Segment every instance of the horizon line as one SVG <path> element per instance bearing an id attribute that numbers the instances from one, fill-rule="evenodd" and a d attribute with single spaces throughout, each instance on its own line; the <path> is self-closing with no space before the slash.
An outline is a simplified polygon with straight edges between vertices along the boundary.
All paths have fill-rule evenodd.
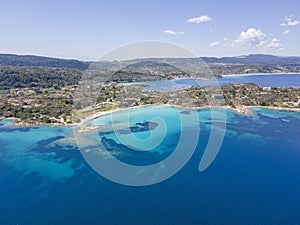
<path id="1" fill-rule="evenodd" d="M 107 61 L 112 61 L 110 62 L 117 61 L 135 60 L 138 59 L 145 59 L 164 58 L 187 58 L 185 59 L 192 58 L 217 58 L 217 59 L 229 57 L 234 57 L 238 58 L 239 57 L 243 57 L 253 55 L 276 56 L 274 57 L 300 57 L 300 53 L 299 55 L 279 55 L 263 53 L 253 53 L 238 55 L 234 55 L 214 56 L 206 56 L 186 57 L 143 57 L 131 59 L 119 60 L 104 60 L 90 59 L 86 59 L 71 57 L 64 57 L 60 56 L 46 55 L 30 53 L 6 53 L 0 52 L 0 55 L 8 55 L 24 57 L 28 57 L 32 56 L 35 57 L 39 57 L 55 59 L 70 60 L 74 60 L 84 62 L 88 62 Z"/>

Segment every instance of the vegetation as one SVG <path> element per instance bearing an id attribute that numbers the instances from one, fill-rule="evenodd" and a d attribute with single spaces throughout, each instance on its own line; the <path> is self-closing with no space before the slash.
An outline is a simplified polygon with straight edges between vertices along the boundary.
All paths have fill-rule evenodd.
<path id="1" fill-rule="evenodd" d="M 13 117 L 19 119 L 18 122 L 22 122 L 22 124 L 36 124 L 59 123 L 71 123 L 71 114 L 73 103 L 71 92 L 71 90 L 63 89 L 65 90 L 56 90 L 53 88 L 49 89 L 30 90 L 24 89 L 12 89 L 8 91 L 1 91 L 0 98 L 0 115 L 5 118 Z"/>
<path id="2" fill-rule="evenodd" d="M 167 104 L 183 107 L 228 106 L 232 108 L 237 108 L 249 106 L 268 106 L 289 108 L 292 109 L 299 108 L 300 104 L 300 88 L 275 88 L 263 87 L 252 84 L 238 84 L 226 85 L 221 87 L 222 95 L 217 91 L 215 87 L 192 87 L 185 90 L 180 90 L 172 92 L 168 92 L 146 91 L 142 85 L 132 85 L 126 87 L 122 85 L 114 83 L 104 85 L 100 90 L 97 101 L 92 105 L 85 101 L 77 100 L 81 105 L 77 107 L 79 118 L 82 118 L 95 112 L 101 112 L 108 111 L 116 107 L 121 108 L 142 105 Z M 2 90 L 0 93 L 0 115 L 5 118 L 10 117 L 18 118 L 22 124 L 36 124 L 59 123 L 63 124 L 72 122 L 73 98 L 74 92 L 71 86 L 69 87 L 63 87 L 61 91 L 54 88 L 45 88 L 33 90 L 31 89 L 20 89 Z"/>
<path id="3" fill-rule="evenodd" d="M 79 61 L 80 60 L 62 59 L 54 58 L 38 56 L 28 55 L 22 55 L 4 54 L 0 54 L 0 65 L 5 66 L 35 66 L 44 67 L 63 68 L 67 68 L 80 69 L 84 70 L 88 68 L 90 63 Z"/>
<path id="4" fill-rule="evenodd" d="M 0 90 L 8 90 L 12 88 L 51 88 L 60 89 L 66 86 L 77 85 L 82 75 L 82 71 L 76 69 L 60 68 L 36 67 L 26 67 L 6 66 L 2 66 L 0 69 Z"/>
<path id="5" fill-rule="evenodd" d="M 102 62 L 94 63 L 34 56 L 20 56 L 0 54 L 0 117 L 4 118 L 11 117 L 17 118 L 19 123 L 26 124 L 46 124 L 50 123 L 61 124 L 72 123 L 71 115 L 73 107 L 79 112 L 80 118 L 84 117 L 94 112 L 102 112 L 110 110 L 116 107 L 128 107 L 140 105 L 169 104 L 181 107 L 195 106 L 199 107 L 211 105 L 220 106 L 222 102 L 232 108 L 239 108 L 249 106 L 266 106 L 290 108 L 299 108 L 300 102 L 300 89 L 290 88 L 270 88 L 262 87 L 252 84 L 239 84 L 223 86 L 221 95 L 215 91 L 215 87 L 193 87 L 183 90 L 168 92 L 146 91 L 143 85 L 137 85 L 123 86 L 120 82 L 172 79 L 178 77 L 195 76 L 204 78 L 211 75 L 211 71 L 204 66 L 199 73 L 199 61 L 202 66 L 200 58 L 141 59 L 117 62 Z M 282 57 L 259 55 L 252 55 L 244 57 L 202 58 L 218 76 L 228 74 L 249 73 L 300 72 L 300 57 Z M 85 96 L 75 96 L 74 92 L 79 82 L 83 76 L 92 80 L 91 84 L 87 83 L 85 87 L 93 90 L 92 94 L 97 100 L 91 104 Z M 99 89 L 99 82 L 105 82 Z M 180 68 L 174 66 L 180 64 Z"/>
<path id="6" fill-rule="evenodd" d="M 263 87 L 253 84 L 236 84 L 234 85 L 227 85 L 222 87 L 226 104 L 232 107 L 235 107 L 240 105 L 247 106 L 270 106 L 275 107 L 296 108 L 300 107 L 300 88 L 282 88 L 272 87 L 274 88 L 267 87 Z"/>

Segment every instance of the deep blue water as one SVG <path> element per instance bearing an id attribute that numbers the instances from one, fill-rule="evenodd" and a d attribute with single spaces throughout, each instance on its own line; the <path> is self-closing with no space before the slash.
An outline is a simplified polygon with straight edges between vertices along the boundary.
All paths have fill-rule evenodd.
<path id="1" fill-rule="evenodd" d="M 187 78 L 171 80 L 142 82 L 141 84 L 149 85 L 144 89 L 149 90 L 164 91 L 168 91 L 176 89 L 183 89 L 187 87 L 194 86 L 211 86 L 231 84 L 253 83 L 258 85 L 272 87 L 292 87 L 296 88 L 300 87 L 300 74 L 255 74 L 251 75 L 245 75 L 225 76 L 222 78 L 210 79 L 204 80 L 200 79 L 196 81 L 193 79 L 189 79 Z"/>
<path id="2" fill-rule="evenodd" d="M 77 147 L 71 143 L 58 142 L 65 137 L 72 136 L 73 129 L 65 127 L 13 127 L 6 121 L 0 124 L 0 201 L 0 224 L 38 225 L 73 224 L 197 224 L 298 224 L 300 220 L 300 141 L 299 137 L 300 113 L 256 108 L 254 114 L 250 116 L 237 114 L 232 111 L 227 110 L 227 130 L 222 147 L 217 157 L 210 167 L 203 172 L 198 172 L 198 166 L 207 142 L 211 123 L 209 110 L 199 110 L 201 132 L 198 146 L 190 161 L 174 176 L 159 184 L 143 187 L 132 187 L 120 185 L 107 180 L 92 170 L 83 159 Z M 110 148 L 122 149 L 117 156 L 122 156 L 122 151 L 126 151 L 121 160 L 131 162 L 138 160 L 152 163 L 152 160 L 167 157 L 161 148 L 161 154 L 157 155 L 158 149 L 145 157 L 131 155 L 130 151 L 115 141 L 113 134 L 101 132 L 99 136 L 110 141 Z M 140 137 L 147 138 L 147 122 L 155 113 L 141 115 L 134 111 L 132 119 L 133 124 L 138 124 L 145 128 L 132 130 Z M 170 150 L 176 141 L 176 133 L 164 139 L 163 146 L 168 145 Z M 172 124 L 177 117 L 168 120 L 168 113 L 164 112 L 164 119 L 176 132 L 177 126 Z M 108 116 L 95 120 L 99 124 L 109 124 Z M 169 109 L 148 107 L 142 110 L 157 112 Z"/>

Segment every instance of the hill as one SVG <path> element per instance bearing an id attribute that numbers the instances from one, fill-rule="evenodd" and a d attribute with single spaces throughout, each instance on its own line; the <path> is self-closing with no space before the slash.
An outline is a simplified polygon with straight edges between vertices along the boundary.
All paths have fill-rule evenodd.
<path id="1" fill-rule="evenodd" d="M 292 57 L 276 56 L 272 55 L 256 54 L 251 54 L 249 55 L 233 57 L 223 57 L 219 58 L 213 57 L 202 57 L 202 60 L 207 63 L 221 63 L 240 64 L 264 64 L 268 65 L 289 64 L 300 64 L 300 57 Z"/>
<path id="2" fill-rule="evenodd" d="M 112 62 L 105 61 L 99 62 L 94 61 L 87 62 L 74 59 L 65 59 L 48 57 L 31 55 L 0 54 L 0 65 L 5 66 L 38 66 L 45 67 L 64 68 L 87 69 L 91 65 L 97 69 L 107 69 L 111 66 L 115 66 L 119 64 L 116 61 Z M 294 56 L 279 56 L 259 54 L 250 54 L 250 55 L 231 57 L 200 57 L 203 61 L 209 64 L 212 63 L 235 64 L 260 64 L 271 65 L 300 64 L 300 57 Z M 171 57 L 170 62 L 175 61 L 194 63 L 197 58 L 190 58 L 172 59 Z M 138 59 L 136 60 L 121 61 L 125 64 L 132 63 L 132 62 L 149 61 L 149 59 Z"/>
<path id="3" fill-rule="evenodd" d="M 223 75 L 232 74 L 255 73 L 300 73 L 300 57 L 286 57 L 258 54 L 234 57 L 223 57 L 219 58 L 213 57 L 189 58 L 168 58 L 162 59 L 154 58 L 138 59 L 122 61 L 93 61 L 88 62 L 72 59 L 65 59 L 28 55 L 0 54 L 0 89 L 31 87 L 47 87 L 55 85 L 59 87 L 66 85 L 73 85 L 77 83 L 85 70 L 93 70 L 92 76 L 107 76 L 113 72 L 114 74 L 111 80 L 124 82 L 152 80 L 170 79 L 181 76 L 193 76 L 210 77 L 212 71 L 214 75 L 219 77 Z M 202 60 L 207 63 L 208 67 L 200 63 Z M 199 64 L 201 68 L 199 72 Z"/>
<path id="4" fill-rule="evenodd" d="M 36 66 L 43 67 L 64 68 L 85 69 L 87 69 L 89 65 L 89 63 L 77 60 L 71 59 L 64 59 L 47 57 L 31 55 L 24 55 L 4 54 L 0 54 L 0 65 L 5 66 Z"/>

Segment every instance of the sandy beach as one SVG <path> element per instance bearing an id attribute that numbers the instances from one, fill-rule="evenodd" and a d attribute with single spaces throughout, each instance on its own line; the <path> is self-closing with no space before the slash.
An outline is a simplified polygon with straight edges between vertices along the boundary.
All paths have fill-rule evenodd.
<path id="1" fill-rule="evenodd" d="M 98 112 L 87 116 L 81 119 L 81 121 L 77 123 L 65 124 L 55 123 L 51 124 L 33 123 L 28 123 L 20 121 L 16 122 L 19 119 L 15 118 L 6 118 L 0 117 L 0 120 L 9 119 L 7 120 L 11 120 L 15 121 L 11 124 L 18 126 L 28 126 L 32 127 L 37 126 L 72 126 L 76 127 L 78 126 L 82 126 L 86 123 L 100 117 L 113 113 L 144 107 L 155 106 L 168 106 L 173 107 L 184 110 L 202 110 L 214 108 L 224 108 L 235 111 L 235 112 L 240 114 L 251 115 L 253 112 L 252 108 L 263 108 L 275 110 L 290 111 L 296 112 L 300 112 L 300 108 L 274 107 L 276 106 L 244 106 L 242 105 L 235 108 L 233 108 L 229 106 L 212 106 L 190 107 L 184 107 L 174 106 L 166 104 L 156 104 L 152 105 L 144 105 L 136 106 L 125 108 L 116 108 L 108 111 L 102 112 Z"/>

